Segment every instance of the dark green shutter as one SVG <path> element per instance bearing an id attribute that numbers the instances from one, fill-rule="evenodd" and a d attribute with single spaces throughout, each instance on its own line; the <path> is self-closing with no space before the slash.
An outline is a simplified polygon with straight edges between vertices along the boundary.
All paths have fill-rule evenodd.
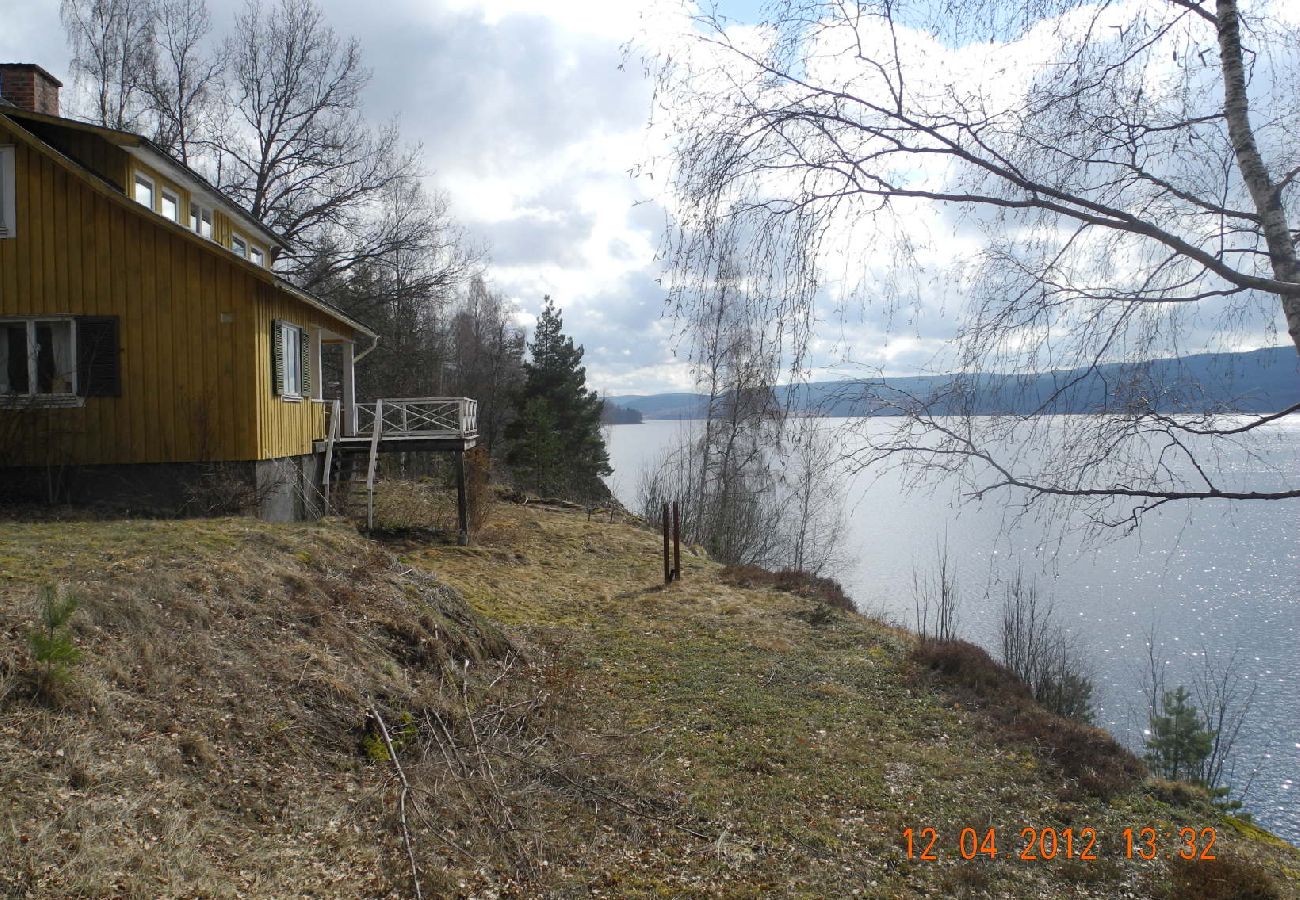
<path id="1" fill-rule="evenodd" d="M 273 319 L 272 324 L 271 346 L 272 354 L 272 389 L 274 395 L 281 396 L 284 392 L 284 359 L 281 320 Z"/>
<path id="2" fill-rule="evenodd" d="M 119 318 L 114 317 L 76 317 L 77 384 L 79 396 L 121 396 L 119 326 Z"/>
<path id="3" fill-rule="evenodd" d="M 311 347 L 309 334 L 306 329 L 299 329 L 300 375 L 300 395 L 309 399 L 312 395 L 311 368 L 310 362 L 311 356 Z"/>

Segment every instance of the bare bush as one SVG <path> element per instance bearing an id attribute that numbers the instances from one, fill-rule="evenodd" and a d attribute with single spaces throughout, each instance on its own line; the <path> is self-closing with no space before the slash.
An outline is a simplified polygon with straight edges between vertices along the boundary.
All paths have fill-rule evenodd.
<path id="1" fill-rule="evenodd" d="M 944 541 L 936 546 L 935 566 L 932 570 L 924 572 L 914 567 L 912 575 L 916 630 L 923 640 L 948 641 L 956 639 L 959 598 L 958 580 L 945 535 Z"/>
<path id="2" fill-rule="evenodd" d="M 1202 668 L 1193 681 L 1192 692 L 1197 702 L 1204 726 L 1212 735 L 1211 749 L 1203 764 L 1200 780 L 1213 790 L 1226 796 L 1230 790 L 1242 795 L 1248 792 L 1253 778 L 1253 772 L 1240 784 L 1235 783 L 1239 760 L 1236 751 L 1236 743 L 1254 704 L 1258 683 L 1247 679 L 1243 670 L 1239 647 L 1228 654 L 1213 655 L 1203 646 L 1201 652 Z"/>
<path id="3" fill-rule="evenodd" d="M 1055 620 L 1055 604 L 1041 594 L 1036 584 L 1018 571 L 1007 587 L 1003 603 L 1001 629 L 1002 662 L 1027 684 L 1038 702 L 1059 715 L 1087 722 L 1093 719 L 1092 700 L 1094 687 L 1083 660 L 1070 636 Z"/>
<path id="4" fill-rule="evenodd" d="M 479 445 L 465 453 L 464 459 L 469 525 L 471 533 L 476 532 L 487 523 L 492 504 L 492 498 L 490 486 L 491 464 L 488 448 L 483 445 Z"/>
<path id="5" fill-rule="evenodd" d="M 209 462 L 203 464 L 195 477 L 186 481 L 183 490 L 183 498 L 179 512 L 183 515 L 212 516 L 241 514 L 258 509 L 264 499 L 277 485 L 264 485 L 260 490 L 255 479 L 240 463 Z"/>

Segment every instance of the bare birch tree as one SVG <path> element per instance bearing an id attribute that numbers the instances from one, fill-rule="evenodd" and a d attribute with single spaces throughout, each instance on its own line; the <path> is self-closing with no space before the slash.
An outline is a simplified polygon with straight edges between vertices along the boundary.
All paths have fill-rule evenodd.
<path id="1" fill-rule="evenodd" d="M 340 40 L 313 0 L 276 0 L 268 10 L 260 0 L 251 0 L 237 18 L 230 46 L 229 95 L 232 121 L 218 140 L 218 182 L 241 204 L 285 238 L 291 248 L 279 267 L 290 274 L 319 280 L 342 273 L 399 248 L 406 237 L 385 227 L 385 218 L 371 215 L 389 187 L 417 174 L 417 148 L 404 148 L 395 122 L 376 128 L 361 117 L 362 91 L 369 79 L 357 40 Z"/>
<path id="2" fill-rule="evenodd" d="M 768 317 L 778 302 L 752 293 L 761 288 L 734 255 L 724 252 L 694 284 L 696 303 L 681 305 L 679 343 L 684 349 L 704 405 L 695 432 L 684 432 L 681 439 L 642 481 L 638 502 L 647 518 L 658 518 L 663 502 L 683 500 L 683 534 L 689 542 L 703 544 L 714 558 L 730 564 L 752 565 L 822 574 L 836 563 L 843 536 L 844 497 L 836 487 L 836 447 L 814 421 L 791 422 L 776 389 L 786 355 L 781 344 L 787 336 Z"/>
<path id="3" fill-rule="evenodd" d="M 153 33 L 156 41 L 156 62 L 145 88 L 155 122 L 154 141 L 187 166 L 194 165 L 195 152 L 211 139 L 214 132 L 213 109 L 220 95 L 219 88 L 225 59 L 210 44 L 212 27 L 205 0 L 155 0 Z"/>
<path id="4" fill-rule="evenodd" d="M 499 449 L 504 430 L 511 416 L 511 399 L 523 383 L 524 331 L 511 319 L 514 308 L 504 295 L 491 290 L 480 275 L 471 279 L 463 301 L 450 320 L 449 349 L 451 367 L 450 390 L 478 399 L 478 420 L 480 439 L 489 452 Z"/>
<path id="5" fill-rule="evenodd" d="M 61 18 L 72 54 L 72 70 L 88 93 L 91 108 L 85 112 L 94 123 L 121 130 L 135 131 L 145 110 L 146 94 L 153 76 L 155 61 L 153 0 L 61 0 Z"/>
<path id="6" fill-rule="evenodd" d="M 446 196 L 425 190 L 416 178 L 394 180 L 375 199 L 364 227 L 385 235 L 384 250 L 372 253 L 341 274 L 332 268 L 338 256 L 328 248 L 308 263 L 302 278 L 322 295 L 373 326 L 380 335 L 380 343 L 359 373 L 359 389 L 372 396 L 429 396 L 444 390 L 444 365 L 450 361 L 450 305 L 481 264 L 480 256 L 469 247 L 459 226 L 450 217 Z"/>
<path id="7" fill-rule="evenodd" d="M 676 224 L 667 241 L 678 308 L 703 304 L 698 287 L 724 256 L 740 256 L 771 321 L 782 327 L 796 373 L 819 305 L 851 300 L 892 311 L 921 310 L 937 291 L 961 309 L 947 369 L 958 373 L 940 398 L 879 391 L 868 400 L 903 417 L 899 431 L 872 439 L 860 463 L 903 463 L 957 476 L 974 497 L 1005 488 L 1022 502 L 1065 503 L 1101 525 L 1134 524 L 1142 512 L 1178 500 L 1300 498 L 1295 480 L 1245 483 L 1213 466 L 1224 444 L 1253 438 L 1260 426 L 1298 412 L 1300 403 L 1243 421 L 1210 414 L 1178 420 L 1159 412 L 1162 387 L 1148 375 L 1146 361 L 1205 345 L 1268 344 L 1282 327 L 1300 348 L 1300 282 L 1295 245 L 1300 156 L 1290 125 L 1300 113 L 1298 25 L 1281 3 L 1228 0 L 946 0 L 784 0 L 766 5 L 762 23 L 739 26 L 709 12 L 694 14 L 688 42 L 652 59 L 658 82 L 656 115 L 674 137 L 671 179 Z M 1088 410 L 1105 416 L 975 416 L 972 398 L 989 383 L 979 373 L 1008 372 L 1032 379 L 1054 370 L 1077 370 L 1035 398 L 1035 412 L 1057 412 L 1088 377 L 1102 377 L 1105 389 Z M 1119 378 L 1101 366 L 1122 363 Z"/>

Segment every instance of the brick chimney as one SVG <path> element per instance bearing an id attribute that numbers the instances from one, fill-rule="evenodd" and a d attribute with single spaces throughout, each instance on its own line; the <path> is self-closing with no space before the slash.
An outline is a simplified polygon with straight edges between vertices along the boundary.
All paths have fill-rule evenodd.
<path id="1" fill-rule="evenodd" d="M 38 65 L 25 63 L 2 63 L 0 67 L 0 95 L 18 108 L 59 117 L 59 91 L 63 84 Z"/>

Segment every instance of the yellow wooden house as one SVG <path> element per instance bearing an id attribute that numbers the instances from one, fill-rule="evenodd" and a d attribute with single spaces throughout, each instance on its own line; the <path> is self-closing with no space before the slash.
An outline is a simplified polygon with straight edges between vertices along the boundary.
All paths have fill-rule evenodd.
<path id="1" fill-rule="evenodd" d="M 220 468 L 224 476 L 248 483 L 264 513 L 278 519 L 317 513 L 334 441 L 359 443 L 385 430 L 383 406 L 372 406 L 362 434 L 354 388 L 353 364 L 377 339 L 364 324 L 277 276 L 273 267 L 283 242 L 268 229 L 199 176 L 141 136 L 60 117 L 57 80 L 36 65 L 0 64 L 0 481 L 0 496 L 64 492 L 67 496 L 181 498 L 190 484 Z M 339 397 L 326 401 L 321 356 L 338 352 Z M 339 409 L 332 433 L 327 426 L 327 410 Z"/>

